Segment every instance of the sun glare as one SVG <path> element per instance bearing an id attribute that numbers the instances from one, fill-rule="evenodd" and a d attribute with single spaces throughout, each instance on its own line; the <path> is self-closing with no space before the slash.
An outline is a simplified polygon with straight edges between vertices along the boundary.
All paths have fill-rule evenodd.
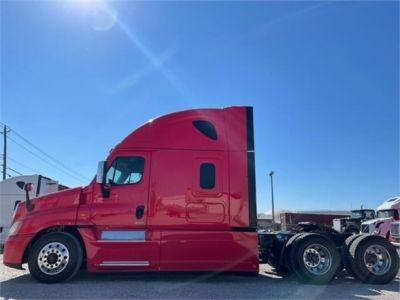
<path id="1" fill-rule="evenodd" d="M 86 10 L 98 9 L 105 6 L 106 5 L 106 1 L 104 0 L 67 0 L 70 4 L 79 9 Z"/>
<path id="2" fill-rule="evenodd" d="M 106 0 L 66 0 L 66 3 L 68 3 L 68 6 L 80 14 L 86 15 L 88 23 L 94 30 L 99 31 L 105 31 L 111 29 L 116 23 L 118 18 L 118 14 L 117 10 L 112 7 Z"/>

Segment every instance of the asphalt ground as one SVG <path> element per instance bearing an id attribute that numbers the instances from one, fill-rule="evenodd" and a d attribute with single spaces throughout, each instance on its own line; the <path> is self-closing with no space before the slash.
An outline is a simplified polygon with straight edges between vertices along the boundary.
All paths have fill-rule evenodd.
<path id="1" fill-rule="evenodd" d="M 82 271 L 71 281 L 59 284 L 41 284 L 37 282 L 30 276 L 28 271 L 17 270 L 8 268 L 1 263 L 0 268 L 0 293 L 1 299 L 122 299 L 130 298 L 135 299 L 395 299 L 400 300 L 400 271 L 394 281 L 385 285 L 376 285 L 364 284 L 349 276 L 344 271 L 330 283 L 325 285 L 315 285 L 299 283 L 292 277 L 282 277 L 275 273 L 272 268 L 267 265 L 260 265 L 260 271 L 259 276 L 227 273 L 220 274 L 198 273 L 89 273 Z"/>

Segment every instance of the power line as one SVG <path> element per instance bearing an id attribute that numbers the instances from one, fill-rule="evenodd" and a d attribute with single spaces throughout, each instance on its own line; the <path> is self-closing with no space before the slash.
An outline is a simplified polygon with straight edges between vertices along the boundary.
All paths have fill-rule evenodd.
<path id="1" fill-rule="evenodd" d="M 18 174 L 19 175 L 23 175 L 23 174 L 9 167 L 7 167 L 7 169 L 12 171 Z"/>
<path id="2" fill-rule="evenodd" d="M 16 164 L 22 167 L 34 172 L 35 173 L 40 174 L 42 173 L 38 171 L 24 164 L 23 164 L 9 156 L 8 155 L 7 159 L 12 161 Z"/>
<path id="3" fill-rule="evenodd" d="M 28 152 L 32 155 L 36 157 L 50 166 L 67 175 L 74 178 L 80 182 L 82 181 L 82 179 L 62 169 L 50 162 L 43 158 L 26 147 L 15 141 L 13 138 L 9 137 L 7 138 L 11 140 L 11 141 L 23 149 Z"/>
<path id="4" fill-rule="evenodd" d="M 86 179 L 85 177 L 68 167 L 63 163 L 51 156 L 39 148 L 22 136 L 15 131 L 16 130 L 11 129 L 11 132 L 18 136 L 20 138 L 35 149 L 54 162 L 58 164 L 70 172 L 76 175 L 85 179 Z"/>
<path id="5" fill-rule="evenodd" d="M 65 164 L 51 156 L 39 148 L 22 136 L 15 131 L 16 130 L 11 129 L 12 134 L 13 133 L 30 145 L 35 149 L 54 162 L 58 164 L 65 169 L 71 173 L 82 178 L 87 180 L 87 178 L 86 178 L 79 173 L 72 169 L 66 166 Z"/>
<path id="6" fill-rule="evenodd" d="M 7 166 L 6 169 L 9 170 L 10 170 L 18 174 L 19 175 L 24 175 L 18 171 L 17 171 L 14 169 Z M 11 177 L 10 174 L 6 173 L 8 175 Z M 0 166 L 4 166 L 2 165 L 0 165 Z"/>
<path id="7" fill-rule="evenodd" d="M 81 179 L 88 180 L 88 179 L 77 172 L 73 170 L 60 161 L 48 154 L 46 152 L 35 145 L 27 139 L 13 129 L 8 126 L 6 127 L 11 130 L 11 132 L 35 149 L 35 150 L 39 152 L 55 163 L 59 165 L 70 173 L 74 174 L 76 176 L 80 177 Z M 7 126 L 3 123 L 0 124 L 2 124 L 5 126 Z"/>
<path id="8" fill-rule="evenodd" d="M 22 145 L 14 140 L 13 138 L 9 137 L 7 138 L 17 145 L 34 156 L 41 160 L 47 164 L 69 176 L 74 178 L 81 182 L 82 180 L 82 179 L 62 169 L 50 162 L 46 160 L 23 145 Z"/>

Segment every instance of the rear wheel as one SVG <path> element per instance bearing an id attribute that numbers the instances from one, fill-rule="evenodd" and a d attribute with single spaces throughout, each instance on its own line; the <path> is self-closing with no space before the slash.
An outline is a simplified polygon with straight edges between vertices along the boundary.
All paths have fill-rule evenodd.
<path id="1" fill-rule="evenodd" d="M 376 284 L 384 284 L 389 282 L 394 279 L 399 269 L 399 256 L 394 246 L 383 237 L 372 235 L 365 235 L 355 240 L 350 247 L 349 254 L 349 261 L 352 269 L 355 274 L 361 281 Z"/>
<path id="2" fill-rule="evenodd" d="M 291 250 L 292 247 L 295 241 L 302 236 L 309 233 L 298 233 L 289 238 L 289 239 L 285 245 L 284 248 L 283 256 L 283 260 L 282 260 L 284 265 L 279 265 L 279 266 L 281 270 L 285 270 L 286 272 L 290 271 L 293 272 L 293 270 L 291 270 L 291 266 L 290 262 L 289 257 Z"/>
<path id="3" fill-rule="evenodd" d="M 303 281 L 317 284 L 328 283 L 335 275 L 340 266 L 340 255 L 334 243 L 322 236 L 317 234 L 305 234 L 297 239 L 293 244 L 290 254 L 290 262 L 291 268 L 299 279 Z"/>
<path id="4" fill-rule="evenodd" d="M 355 274 L 351 267 L 349 260 L 350 259 L 349 255 L 349 249 L 353 242 L 358 238 L 362 236 L 362 234 L 358 234 L 356 235 L 352 235 L 347 238 L 344 243 L 344 244 L 341 249 L 341 256 L 343 268 L 345 269 L 350 276 L 355 277 L 357 276 Z"/>
<path id="5" fill-rule="evenodd" d="M 360 230 L 358 228 L 354 227 L 350 227 L 346 229 L 345 233 L 348 233 L 353 235 L 361 233 L 360 232 Z"/>
<path id="6" fill-rule="evenodd" d="M 79 241 L 71 234 L 64 232 L 54 232 L 45 235 L 34 243 L 28 257 L 28 265 L 31 275 L 40 282 L 51 283 L 61 282 L 72 278 L 78 271 L 82 263 L 83 253 Z"/>

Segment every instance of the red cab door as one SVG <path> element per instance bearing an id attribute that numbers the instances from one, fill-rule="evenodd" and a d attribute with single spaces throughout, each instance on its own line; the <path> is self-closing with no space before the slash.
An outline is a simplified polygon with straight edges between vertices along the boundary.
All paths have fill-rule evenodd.
<path id="1" fill-rule="evenodd" d="M 115 153 L 109 159 L 105 180 L 109 187 L 109 196 L 102 194 L 101 184 L 97 184 L 91 209 L 91 221 L 97 232 L 96 246 L 97 250 L 93 259 L 95 266 L 102 269 L 117 270 L 122 269 L 151 270 L 158 269 L 159 261 L 160 241 L 158 233 L 151 231 L 147 227 L 148 199 L 151 153 L 145 152 L 120 151 Z"/>

